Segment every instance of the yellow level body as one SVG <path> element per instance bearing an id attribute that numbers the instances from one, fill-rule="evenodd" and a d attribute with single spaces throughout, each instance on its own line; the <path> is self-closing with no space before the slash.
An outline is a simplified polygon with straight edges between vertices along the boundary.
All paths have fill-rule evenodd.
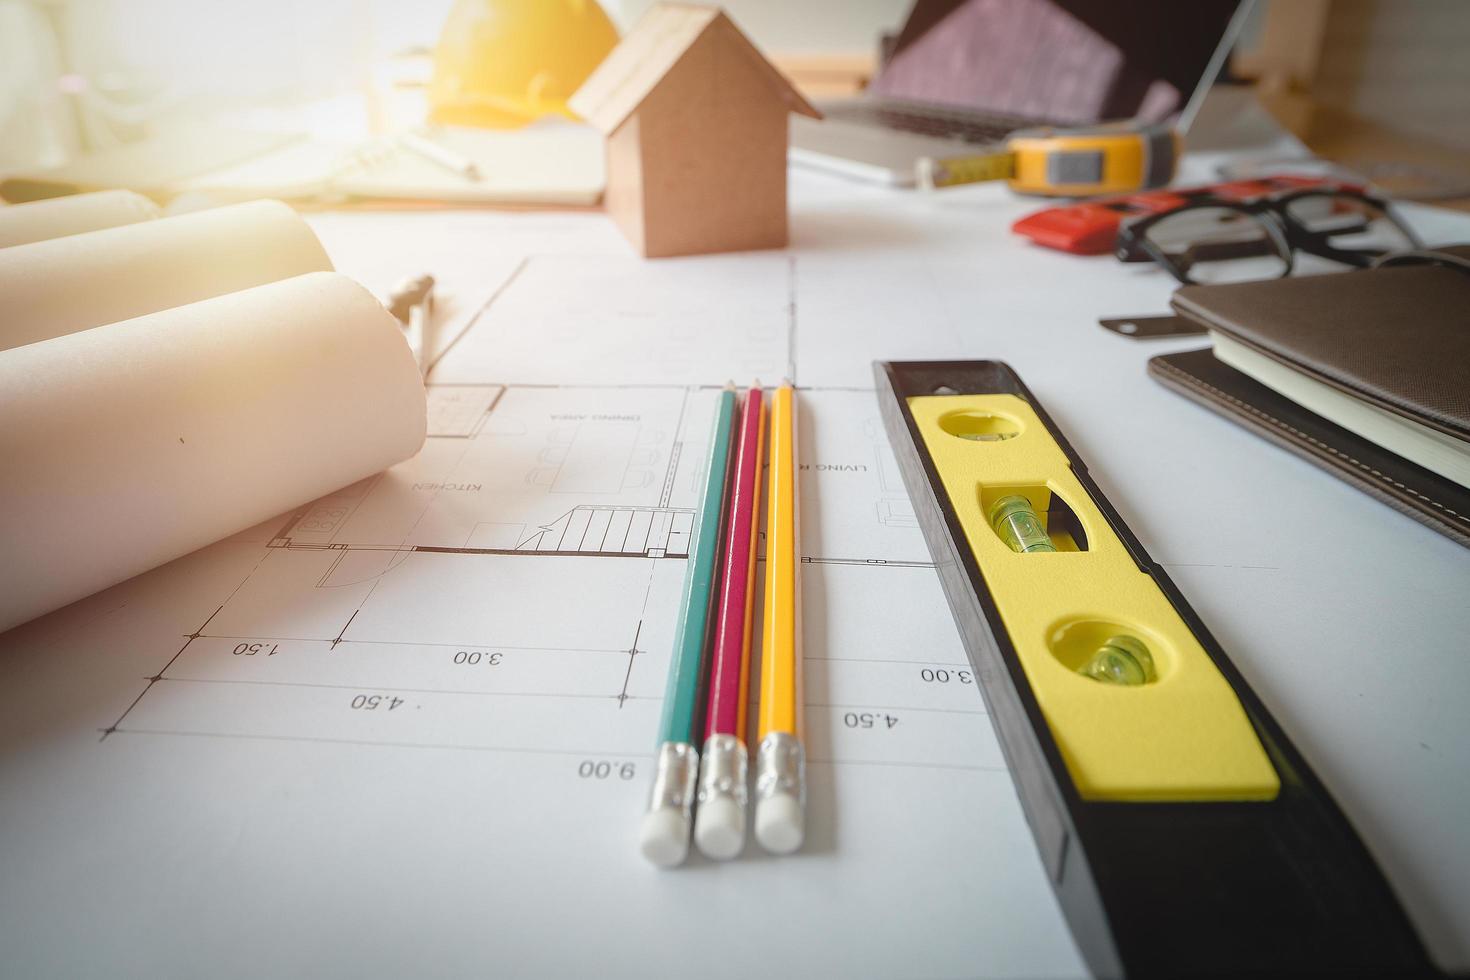
<path id="1" fill-rule="evenodd" d="M 1068 458 L 1027 401 L 1013 394 L 912 396 L 906 404 L 1036 699 L 1082 799 L 1103 801 L 1179 801 L 1272 800 L 1281 783 L 1235 693 L 1150 573 L 1141 568 L 1074 473 Z M 1078 672 L 1082 661 L 1110 637 L 1121 634 L 1142 639 L 1157 665 L 1157 680 L 1136 688 L 1105 685 Z M 986 517 L 994 501 L 1010 494 L 1028 498 L 1051 540 L 1053 554 L 1018 554 L 1003 542 Z M 1085 545 L 1047 519 L 1061 498 L 1084 534 Z M 998 426 L 994 440 L 985 426 Z"/>

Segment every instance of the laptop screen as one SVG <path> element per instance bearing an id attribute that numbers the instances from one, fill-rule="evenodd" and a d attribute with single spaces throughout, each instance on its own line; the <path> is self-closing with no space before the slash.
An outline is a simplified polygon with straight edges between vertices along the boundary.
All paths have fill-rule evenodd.
<path id="1" fill-rule="evenodd" d="M 874 95 L 908 101 L 940 104 L 1062 124 L 1080 124 L 1135 117 L 1157 122 L 1181 110 L 1202 78 L 1239 2 L 1234 0 L 917 0 L 893 47 L 893 53 L 869 87 Z"/>

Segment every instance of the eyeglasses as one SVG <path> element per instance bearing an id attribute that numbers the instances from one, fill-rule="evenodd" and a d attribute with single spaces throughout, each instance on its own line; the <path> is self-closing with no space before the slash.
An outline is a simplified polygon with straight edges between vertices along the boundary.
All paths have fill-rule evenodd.
<path id="1" fill-rule="evenodd" d="M 1354 266 L 1367 267 L 1384 254 L 1421 247 L 1419 239 L 1384 200 L 1347 188 L 1311 188 L 1244 202 L 1204 196 L 1172 210 L 1143 217 L 1119 228 L 1115 254 L 1124 262 L 1156 261 L 1183 284 L 1202 284 L 1285 277 L 1292 272 L 1296 250 Z"/>
<path id="2" fill-rule="evenodd" d="M 1420 265 L 1427 265 L 1445 268 L 1463 274 L 1470 275 L 1470 246 L 1448 246 L 1443 249 L 1425 249 L 1386 255 L 1373 262 L 1373 268 L 1381 268 Z"/>

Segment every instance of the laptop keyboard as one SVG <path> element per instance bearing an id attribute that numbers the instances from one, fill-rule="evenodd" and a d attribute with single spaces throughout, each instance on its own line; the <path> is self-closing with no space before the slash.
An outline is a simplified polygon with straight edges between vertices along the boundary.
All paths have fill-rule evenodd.
<path id="1" fill-rule="evenodd" d="M 997 143 L 1025 124 L 1013 118 L 972 113 L 953 113 L 925 107 L 905 108 L 874 101 L 854 100 L 840 104 L 824 106 L 823 111 L 828 118 L 867 123 L 918 134 L 958 140 L 969 143 Z"/>

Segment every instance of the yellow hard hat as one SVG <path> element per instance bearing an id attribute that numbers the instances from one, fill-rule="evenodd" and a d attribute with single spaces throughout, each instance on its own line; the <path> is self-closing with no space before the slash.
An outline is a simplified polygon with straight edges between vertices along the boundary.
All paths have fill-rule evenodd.
<path id="1" fill-rule="evenodd" d="M 434 70 L 429 92 L 430 118 L 437 123 L 513 129 L 549 113 L 574 117 L 565 102 L 618 43 L 617 31 L 596 0 L 455 0 L 434 53 Z"/>

